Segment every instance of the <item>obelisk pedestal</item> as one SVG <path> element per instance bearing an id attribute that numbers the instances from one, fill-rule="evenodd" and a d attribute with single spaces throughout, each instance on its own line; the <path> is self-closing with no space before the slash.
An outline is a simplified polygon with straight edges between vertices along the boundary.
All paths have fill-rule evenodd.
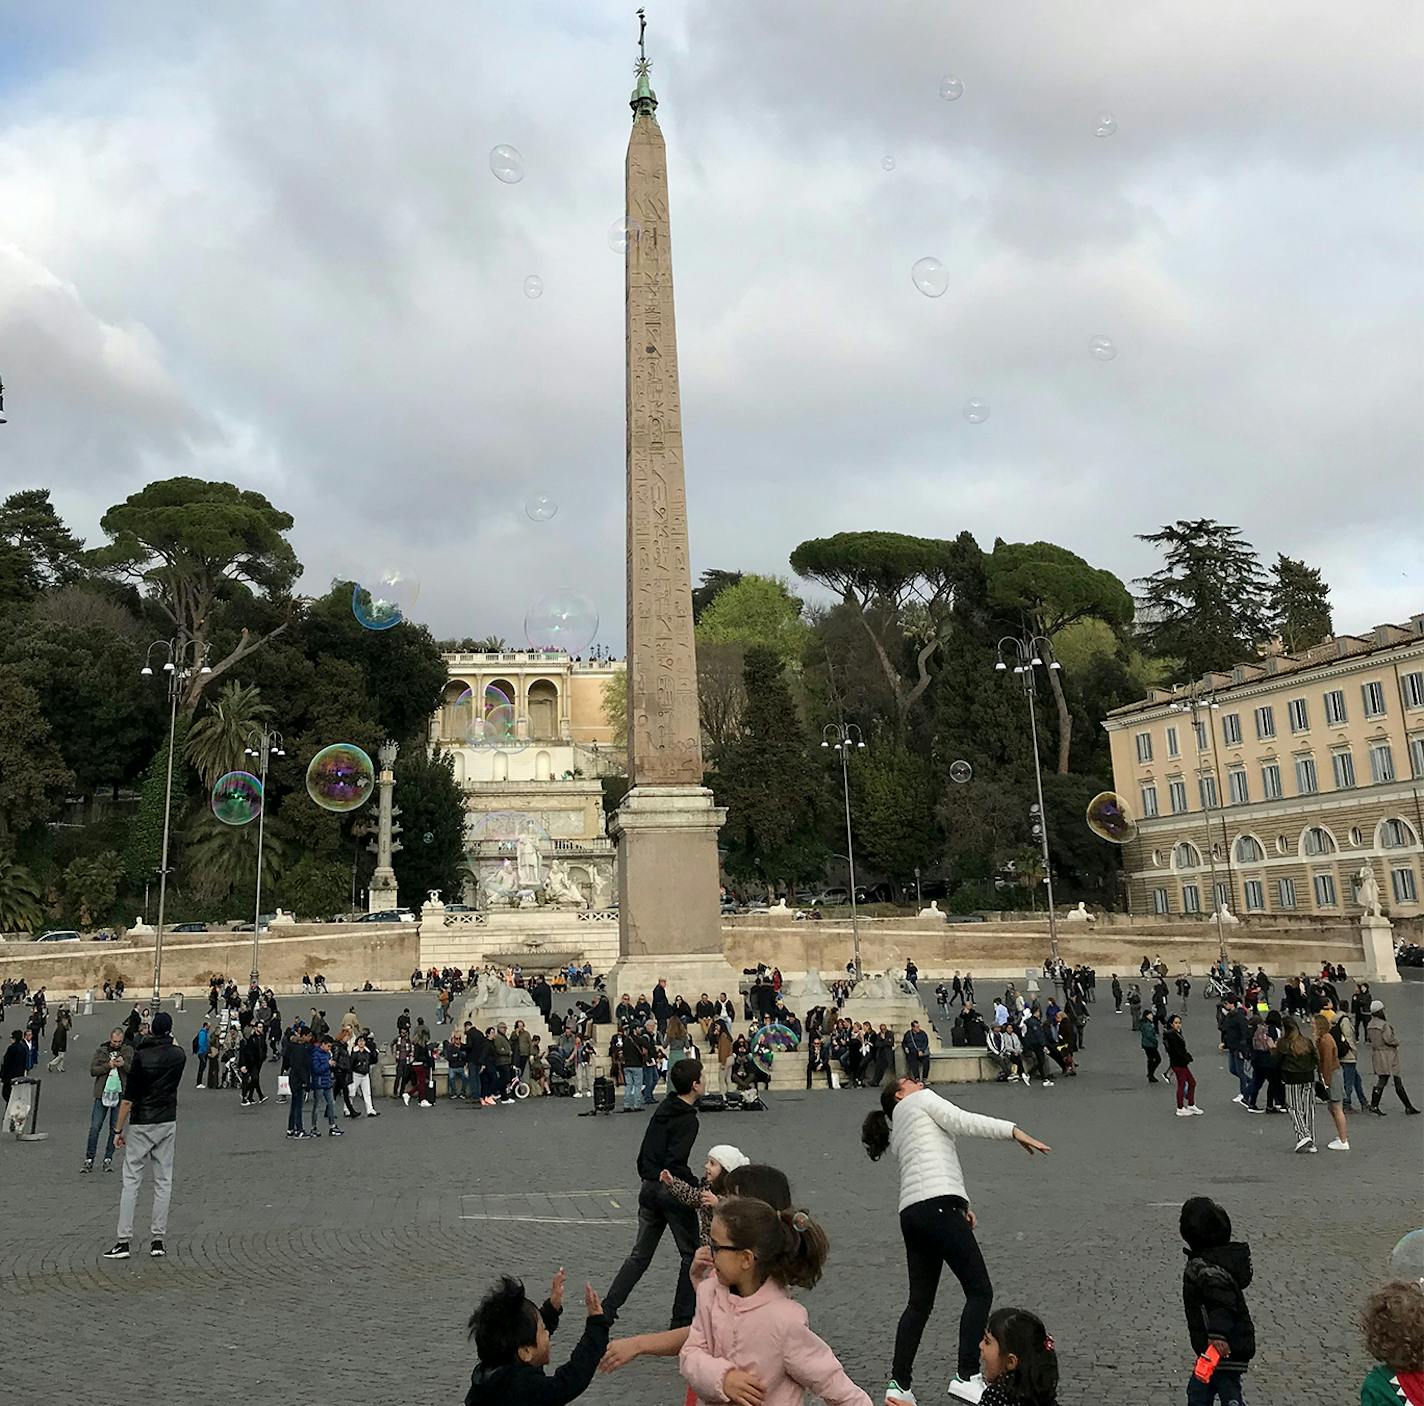
<path id="1" fill-rule="evenodd" d="M 703 782 L 673 292 L 666 156 L 645 56 L 639 59 L 625 174 L 628 238 L 625 260 L 629 776 L 633 784 L 608 827 L 619 846 L 620 958 L 608 980 L 612 996 L 650 992 L 659 979 L 667 979 L 669 992 L 695 1002 L 701 991 L 735 993 L 737 976 L 725 959 L 721 938 L 718 830 L 726 817 Z"/>

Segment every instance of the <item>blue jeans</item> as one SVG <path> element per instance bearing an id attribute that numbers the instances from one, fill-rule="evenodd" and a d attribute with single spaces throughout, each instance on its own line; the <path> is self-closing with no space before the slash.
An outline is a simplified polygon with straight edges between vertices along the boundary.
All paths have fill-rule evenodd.
<path id="1" fill-rule="evenodd" d="M 643 1070 L 641 1067 L 625 1067 L 624 1074 L 624 1103 L 625 1109 L 635 1110 L 642 1105 Z"/>
<path id="2" fill-rule="evenodd" d="M 1252 1065 L 1250 1060 L 1239 1051 L 1228 1051 L 1228 1061 L 1230 1072 L 1238 1078 L 1239 1091 L 1242 1097 L 1249 1101 L 1252 1095 Z"/>
<path id="3" fill-rule="evenodd" d="M 453 1098 L 467 1092 L 464 1068 L 451 1066 L 448 1073 L 448 1097 Z"/>
<path id="4" fill-rule="evenodd" d="M 337 1115 L 332 1087 L 316 1087 L 312 1089 L 313 1104 L 312 1111 L 312 1127 L 314 1131 L 318 1121 L 324 1111 L 330 1127 L 335 1127 Z"/>
<path id="5" fill-rule="evenodd" d="M 655 1092 L 659 1074 L 658 1066 L 655 1064 L 643 1066 L 643 1078 L 642 1099 L 644 1104 L 652 1104 L 655 1100 Z"/>
<path id="6" fill-rule="evenodd" d="M 303 1132 L 303 1109 L 307 1092 L 306 1087 L 293 1081 L 290 1083 L 289 1130 L 299 1133 Z"/>
<path id="7" fill-rule="evenodd" d="M 85 1157 L 86 1162 L 94 1161 L 100 1130 L 107 1118 L 108 1128 L 104 1157 L 106 1161 L 112 1160 L 114 1153 L 114 1131 L 117 1105 L 106 1107 L 100 1099 L 94 1099 Z M 1360 1100 L 1363 1104 L 1363 1094 Z"/>
<path id="8" fill-rule="evenodd" d="M 1356 1063 L 1341 1064 L 1344 1092 L 1344 1106 L 1350 1106 L 1352 1087 L 1359 1106 L 1363 1107 L 1367 1101 Z"/>
<path id="9" fill-rule="evenodd" d="M 1209 1406 L 1218 1401 L 1224 1406 L 1246 1406 L 1243 1391 L 1243 1372 L 1216 1370 L 1210 1382 L 1202 1383 L 1194 1375 L 1188 1378 L 1186 1397 L 1188 1406 Z"/>

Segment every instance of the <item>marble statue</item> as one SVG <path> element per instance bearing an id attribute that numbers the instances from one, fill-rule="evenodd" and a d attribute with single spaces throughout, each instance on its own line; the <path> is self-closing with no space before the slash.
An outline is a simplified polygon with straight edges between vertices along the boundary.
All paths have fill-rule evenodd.
<path id="1" fill-rule="evenodd" d="M 1097 920 L 1096 915 L 1087 911 L 1085 903 L 1080 901 L 1075 909 L 1071 910 L 1065 917 L 1064 921 L 1069 922 L 1089 923 Z"/>
<path id="2" fill-rule="evenodd" d="M 938 908 L 937 900 L 931 900 L 930 904 L 919 911 L 918 917 L 922 919 L 933 918 L 941 918 L 945 916 Z"/>
<path id="3" fill-rule="evenodd" d="M 518 836 L 516 843 L 518 878 L 520 888 L 539 889 L 542 878 L 542 864 L 537 844 L 532 836 L 526 833 Z"/>
<path id="4" fill-rule="evenodd" d="M 487 884 L 482 887 L 487 896 L 487 903 L 491 905 L 498 900 L 509 902 L 515 898 L 517 876 L 512 862 L 506 858 Z"/>
<path id="5" fill-rule="evenodd" d="M 1239 925 L 1239 919 L 1235 916 L 1231 910 L 1229 902 L 1222 900 L 1219 906 L 1217 916 L 1222 924 L 1227 925 Z"/>
<path id="6" fill-rule="evenodd" d="M 557 905 L 575 907 L 581 909 L 585 907 L 585 900 L 575 885 L 561 862 L 555 858 L 550 865 L 544 885 L 547 900 Z"/>
<path id="7" fill-rule="evenodd" d="M 1382 918 L 1381 897 L 1379 886 L 1371 866 L 1366 863 L 1358 872 L 1356 876 L 1357 893 L 1358 899 L 1364 908 L 1367 917 Z"/>
<path id="8" fill-rule="evenodd" d="M 611 880 L 608 872 L 603 866 L 593 865 L 591 872 L 592 909 L 603 910 L 607 908 L 611 890 Z"/>

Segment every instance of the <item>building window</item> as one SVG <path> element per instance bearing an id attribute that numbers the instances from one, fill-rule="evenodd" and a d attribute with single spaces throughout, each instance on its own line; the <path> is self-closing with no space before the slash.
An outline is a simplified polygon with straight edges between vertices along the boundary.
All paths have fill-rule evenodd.
<path id="1" fill-rule="evenodd" d="M 1224 744 L 1233 746 L 1240 745 L 1242 738 L 1239 714 L 1225 714 L 1222 719 L 1222 728 Z"/>
<path id="2" fill-rule="evenodd" d="M 1294 909 L 1296 905 L 1296 887 L 1294 878 L 1283 878 L 1277 881 L 1278 907 L 1282 909 Z"/>
<path id="3" fill-rule="evenodd" d="M 1358 848 L 1363 846 L 1363 833 L 1360 827 L 1354 825 L 1349 832 L 1349 842 L 1351 847 Z"/>
<path id="4" fill-rule="evenodd" d="M 1164 887 L 1157 887 L 1152 890 L 1153 910 L 1156 915 L 1165 915 L 1170 913 L 1170 898 L 1168 889 Z"/>
<path id="5" fill-rule="evenodd" d="M 1266 705 L 1255 709 L 1255 725 L 1257 739 L 1262 740 L 1275 737 L 1274 711 L 1272 705 Z"/>
<path id="6" fill-rule="evenodd" d="M 1283 794 L 1279 764 L 1271 763 L 1262 766 L 1261 771 L 1263 794 L 1264 798 L 1268 800 L 1281 799 Z"/>
<path id="7" fill-rule="evenodd" d="M 1369 750 L 1372 781 L 1376 784 L 1389 782 L 1395 780 L 1395 774 L 1390 743 L 1371 743 Z"/>
<path id="8" fill-rule="evenodd" d="M 1228 790 L 1231 804 L 1245 804 L 1249 802 L 1247 774 L 1244 769 L 1228 771 Z"/>
<path id="9" fill-rule="evenodd" d="M 1313 876 L 1313 883 L 1316 908 L 1329 908 L 1338 906 L 1338 901 L 1334 876 L 1327 873 L 1319 873 Z"/>
<path id="10" fill-rule="evenodd" d="M 1169 801 L 1172 814 L 1178 814 L 1185 813 L 1188 809 L 1186 784 L 1184 780 L 1174 780 L 1169 783 Z"/>
<path id="11" fill-rule="evenodd" d="M 1136 735 L 1136 755 L 1139 763 L 1150 763 L 1153 759 L 1153 749 L 1151 733 L 1144 732 Z"/>
<path id="12" fill-rule="evenodd" d="M 1215 899 L 1215 906 L 1213 911 L 1219 911 L 1230 906 L 1230 895 L 1228 887 L 1224 882 L 1218 882 L 1214 887 Z"/>
<path id="13" fill-rule="evenodd" d="M 1377 681 L 1362 684 L 1362 693 L 1365 716 L 1372 718 L 1384 716 L 1386 711 L 1384 685 Z"/>
<path id="14" fill-rule="evenodd" d="M 1179 757 L 1178 728 L 1174 725 L 1167 727 L 1166 734 L 1167 754 L 1169 758 Z"/>
<path id="15" fill-rule="evenodd" d="M 1401 679 L 1401 686 L 1405 707 L 1410 708 L 1417 708 L 1424 707 L 1424 672 L 1417 671 L 1403 675 Z"/>
<path id="16" fill-rule="evenodd" d="M 1278 855 L 1283 856 L 1287 855 L 1290 851 L 1290 843 L 1286 835 L 1281 834 L 1276 837 L 1274 844 L 1275 851 Z"/>
<path id="17" fill-rule="evenodd" d="M 1206 809 L 1218 808 L 1219 803 L 1215 777 L 1209 774 L 1203 774 L 1199 779 L 1199 788 L 1202 807 Z"/>
<path id="18" fill-rule="evenodd" d="M 1415 874 L 1412 868 L 1396 868 L 1391 873 L 1392 888 L 1394 901 L 1401 904 L 1411 904 L 1417 902 L 1417 892 Z"/>
<path id="19" fill-rule="evenodd" d="M 1235 862 L 1242 864 L 1257 863 L 1264 859 L 1264 849 L 1255 837 L 1248 835 L 1238 837 L 1234 847 Z"/>
<path id="20" fill-rule="evenodd" d="M 1207 729 L 1207 723 L 1200 721 L 1195 721 L 1193 725 L 1195 731 L 1196 745 L 1198 752 L 1205 752 L 1208 746 Z"/>
<path id="21" fill-rule="evenodd" d="M 1424 779 L 1424 736 L 1409 738 L 1409 748 L 1412 772 L 1415 779 Z"/>
<path id="22" fill-rule="evenodd" d="M 1193 845 L 1188 842 L 1180 842 L 1175 846 L 1174 861 L 1178 869 L 1189 869 L 1197 867 L 1201 862 L 1199 853 Z"/>
<path id="23" fill-rule="evenodd" d="M 1201 912 L 1201 899 L 1199 886 L 1195 884 L 1185 884 L 1182 891 L 1183 895 L 1183 912 L 1189 914 L 1197 914 Z"/>
<path id="24" fill-rule="evenodd" d="M 1265 907 L 1264 888 L 1263 882 L 1259 880 L 1245 880 L 1244 887 L 1245 904 L 1247 911 L 1264 911 Z"/>
<path id="25" fill-rule="evenodd" d="M 1288 701 L 1288 713 L 1290 726 L 1293 733 L 1303 732 L 1309 730 L 1309 720 L 1307 700 L 1303 697 Z"/>
<path id="26" fill-rule="evenodd" d="M 1158 813 L 1157 793 L 1155 785 L 1145 785 L 1140 788 L 1141 802 L 1141 815 L 1146 818 L 1156 817 Z"/>
<path id="27" fill-rule="evenodd" d="M 1386 849 L 1408 848 L 1415 843 L 1414 832 L 1407 822 L 1398 818 L 1387 818 L 1380 824 L 1380 847 Z"/>
<path id="28" fill-rule="evenodd" d="M 1298 758 L 1295 763 L 1295 770 L 1297 790 L 1299 795 L 1310 795 L 1318 792 L 1318 779 L 1316 765 L 1313 758 Z"/>
<path id="29" fill-rule="evenodd" d="M 1303 832 L 1302 851 L 1307 856 L 1329 855 L 1337 852 L 1337 847 L 1331 834 L 1322 827 L 1309 827 Z"/>
<path id="30" fill-rule="evenodd" d="M 1154 849 L 1151 856 L 1152 864 L 1156 867 L 1162 867 L 1163 861 L 1163 852 L 1159 849 Z"/>
<path id="31" fill-rule="evenodd" d="M 1355 774 L 1352 755 L 1347 751 L 1332 753 L 1332 763 L 1335 787 L 1339 789 L 1348 789 L 1355 786 Z"/>
<path id="32" fill-rule="evenodd" d="M 1347 719 L 1345 696 L 1342 690 L 1331 690 L 1324 695 L 1324 711 L 1327 725 L 1335 726 L 1344 725 Z"/>

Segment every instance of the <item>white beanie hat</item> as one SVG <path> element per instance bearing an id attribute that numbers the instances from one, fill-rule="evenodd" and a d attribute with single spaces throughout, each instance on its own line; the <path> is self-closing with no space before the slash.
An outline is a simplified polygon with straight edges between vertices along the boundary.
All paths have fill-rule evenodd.
<path id="1" fill-rule="evenodd" d="M 750 1158 L 734 1146 L 727 1144 L 720 1144 L 711 1148 L 708 1153 L 708 1157 L 721 1165 L 725 1172 L 729 1172 L 749 1164 Z"/>

